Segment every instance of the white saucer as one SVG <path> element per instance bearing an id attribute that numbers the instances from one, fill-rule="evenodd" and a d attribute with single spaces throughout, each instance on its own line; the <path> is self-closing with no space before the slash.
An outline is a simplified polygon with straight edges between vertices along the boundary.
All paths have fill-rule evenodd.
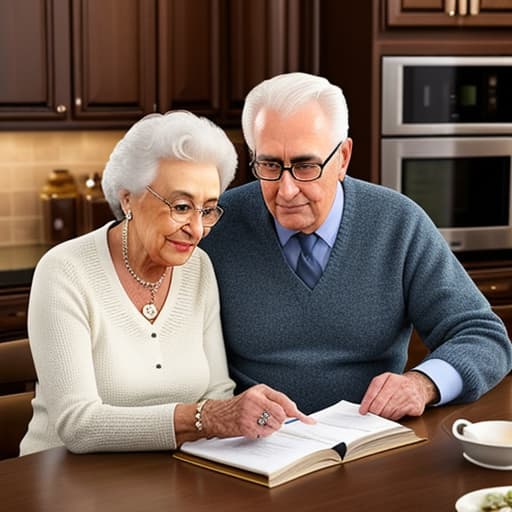
<path id="1" fill-rule="evenodd" d="M 463 453 L 463 457 L 470 462 L 474 464 L 488 469 L 501 470 L 512 470 L 512 465 L 502 466 L 492 465 L 481 462 L 469 456 L 464 452 Z"/>
<path id="2" fill-rule="evenodd" d="M 485 495 L 489 493 L 494 492 L 504 493 L 511 489 L 512 489 L 512 485 L 509 486 L 497 487 L 481 489 L 468 493 L 460 497 L 455 504 L 455 508 L 457 512 L 480 512 L 480 505 Z"/>

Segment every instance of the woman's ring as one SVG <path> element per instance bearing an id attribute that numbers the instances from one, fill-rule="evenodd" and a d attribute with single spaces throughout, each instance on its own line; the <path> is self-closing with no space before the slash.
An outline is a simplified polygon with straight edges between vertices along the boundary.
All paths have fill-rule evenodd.
<path id="1" fill-rule="evenodd" d="M 269 417 L 270 419 L 270 414 L 265 410 L 264 410 L 257 420 L 257 424 L 260 426 L 264 426 L 267 424 Z"/>

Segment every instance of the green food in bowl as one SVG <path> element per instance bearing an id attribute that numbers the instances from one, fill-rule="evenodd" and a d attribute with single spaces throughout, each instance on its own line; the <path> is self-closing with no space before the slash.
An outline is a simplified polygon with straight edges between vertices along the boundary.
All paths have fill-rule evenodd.
<path id="1" fill-rule="evenodd" d="M 480 510 L 484 512 L 495 511 L 503 511 L 507 509 L 512 510 L 512 488 L 505 493 L 499 493 L 495 492 L 486 494 L 480 506 Z"/>

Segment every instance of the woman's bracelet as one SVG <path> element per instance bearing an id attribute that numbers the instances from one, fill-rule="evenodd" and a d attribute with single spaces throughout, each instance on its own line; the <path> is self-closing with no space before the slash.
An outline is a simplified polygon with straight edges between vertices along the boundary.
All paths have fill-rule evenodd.
<path id="1" fill-rule="evenodd" d="M 195 422 L 194 425 L 197 431 L 200 432 L 203 430 L 202 414 L 202 410 L 208 399 L 204 399 L 204 400 L 199 401 L 196 406 L 195 418 Z"/>

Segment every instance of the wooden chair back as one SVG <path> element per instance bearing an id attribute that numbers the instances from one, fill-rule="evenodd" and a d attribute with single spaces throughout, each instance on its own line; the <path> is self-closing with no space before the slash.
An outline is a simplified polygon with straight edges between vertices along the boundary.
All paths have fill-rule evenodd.
<path id="1" fill-rule="evenodd" d="M 35 383 L 37 379 L 28 339 L 0 342 L 0 459 L 19 456 L 19 445 L 28 428 L 28 424 L 32 416 L 32 407 L 31 402 L 34 396 Z"/>

